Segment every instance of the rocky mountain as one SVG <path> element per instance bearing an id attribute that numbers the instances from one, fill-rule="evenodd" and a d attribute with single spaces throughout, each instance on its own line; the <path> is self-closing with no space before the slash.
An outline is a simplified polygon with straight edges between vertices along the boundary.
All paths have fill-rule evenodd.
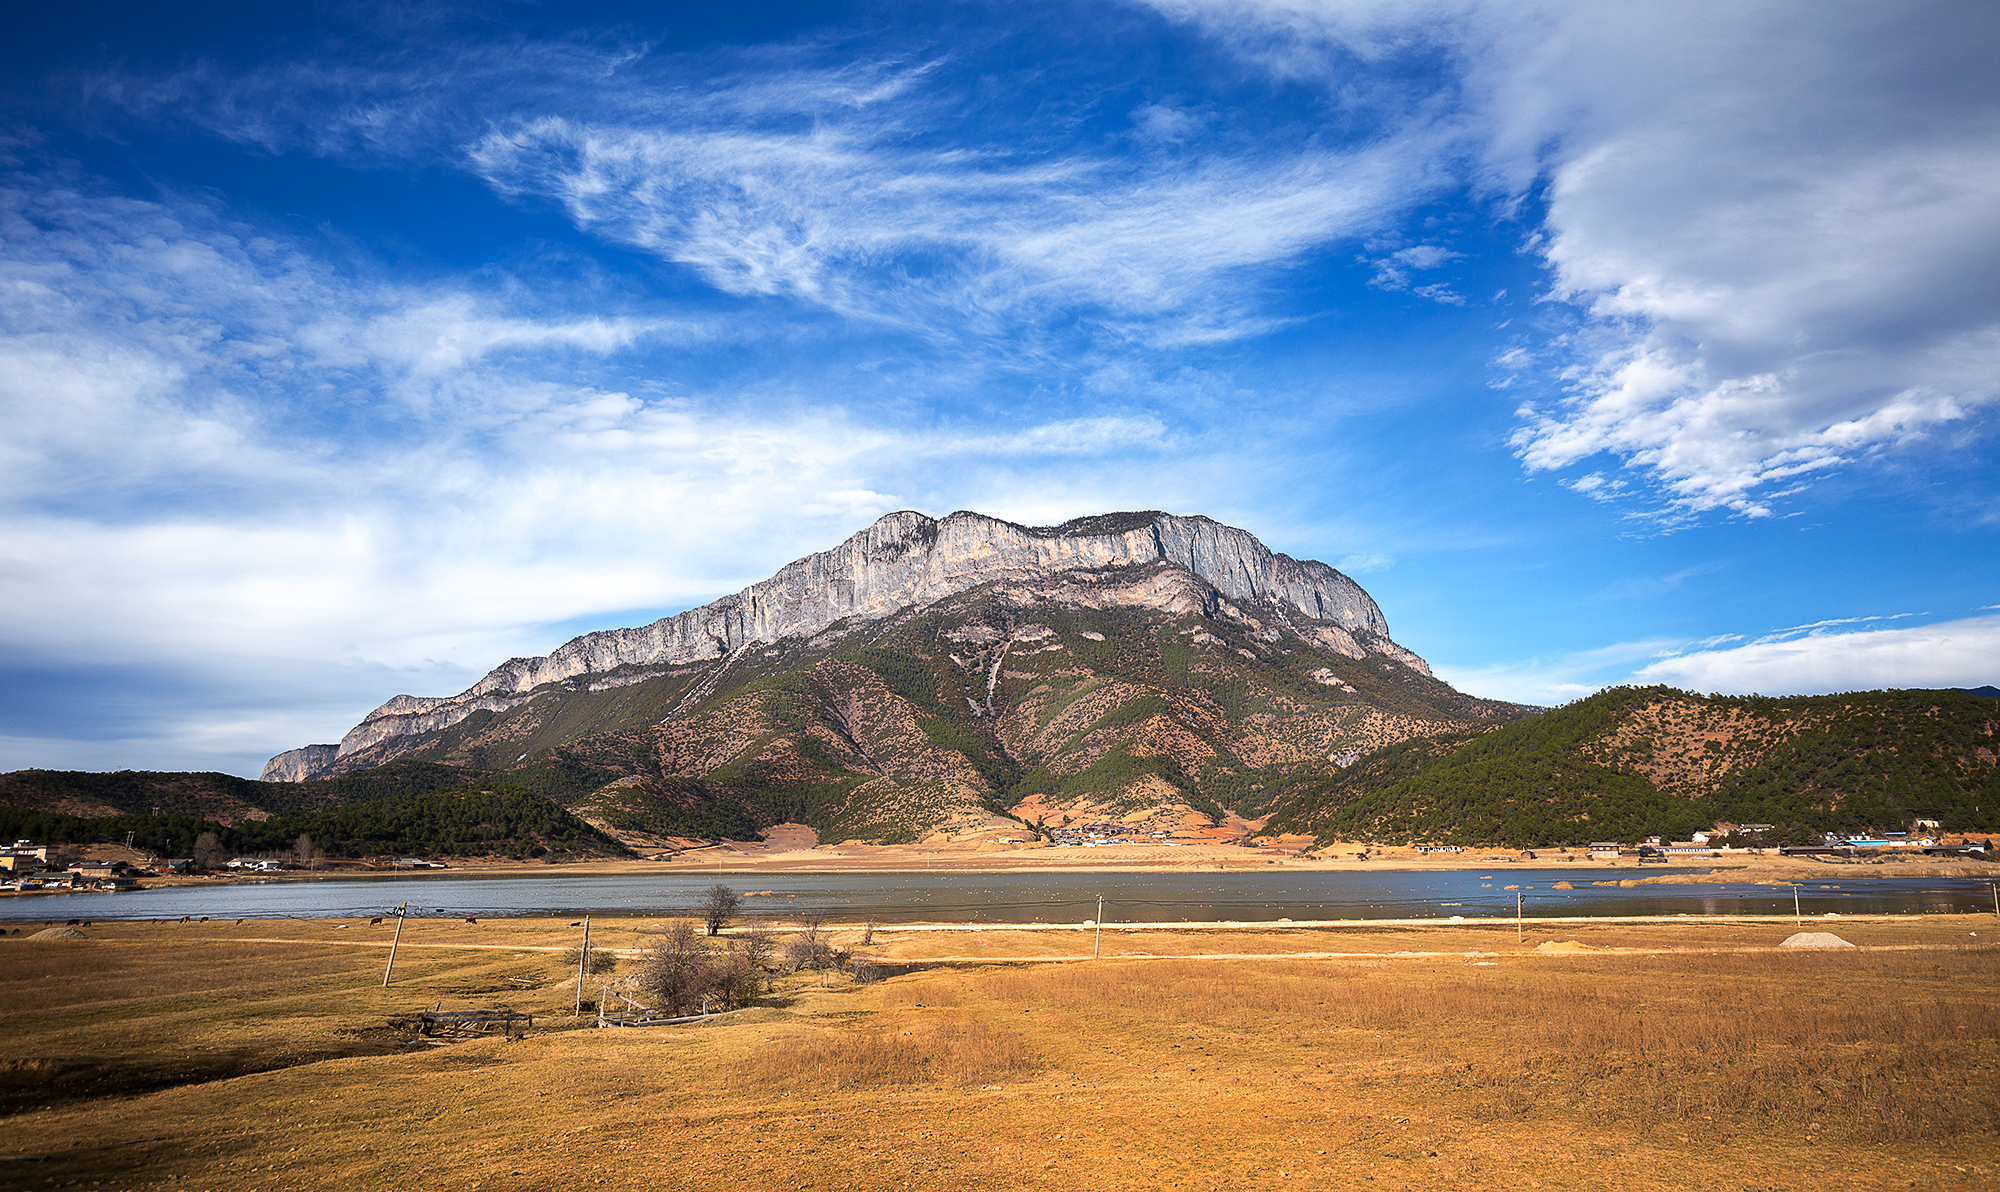
<path id="1" fill-rule="evenodd" d="M 1802 843 L 1822 832 L 1910 831 L 1918 820 L 1935 821 L 1947 832 L 2000 831 L 2000 705 L 1971 693 L 1929 690 L 1868 691 L 1816 697 L 1702 696 L 1666 687 L 1616 688 L 1487 733 L 1444 735 L 1403 742 L 1335 775 L 1297 780 L 1274 803 L 1269 827 L 1347 840 L 1430 841 L 1445 844 L 1580 844 L 1599 839 L 1680 838 L 1718 822 L 1772 824 L 1775 837 Z"/>
<path id="2" fill-rule="evenodd" d="M 1471 731 L 1514 719 L 1532 709 L 1468 697 L 1433 678 L 1423 660 L 1391 640 L 1386 619 L 1366 591 L 1330 566 L 1273 553 L 1247 532 L 1202 518 L 1126 512 L 1035 529 L 963 511 L 939 520 L 903 511 L 734 595 L 643 627 L 582 635 L 544 658 L 510 660 L 455 697 L 396 696 L 334 745 L 312 745 L 272 758 L 265 779 L 293 781 L 362 772 L 400 758 L 507 773 L 611 825 L 663 834 L 744 836 L 781 821 L 807 823 L 829 838 L 895 840 L 958 835 L 1094 816 L 1157 826 L 1220 824 L 1234 813 L 1255 814 L 1285 780 L 1339 770 L 1367 752 L 1410 738 Z"/>

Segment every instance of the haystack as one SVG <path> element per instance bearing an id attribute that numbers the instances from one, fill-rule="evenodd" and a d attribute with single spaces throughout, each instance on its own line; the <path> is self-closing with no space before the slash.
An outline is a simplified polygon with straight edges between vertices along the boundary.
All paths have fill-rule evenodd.
<path id="1" fill-rule="evenodd" d="M 25 938 L 32 940 L 39 939 L 84 939 L 88 938 L 85 933 L 75 927 L 67 926 L 57 926 L 44 929 Z"/>
<path id="2" fill-rule="evenodd" d="M 1829 932 L 1802 932 L 1793 935 L 1782 942 L 1781 947 L 1811 949 L 1832 949 L 1853 948 L 1855 945 Z"/>

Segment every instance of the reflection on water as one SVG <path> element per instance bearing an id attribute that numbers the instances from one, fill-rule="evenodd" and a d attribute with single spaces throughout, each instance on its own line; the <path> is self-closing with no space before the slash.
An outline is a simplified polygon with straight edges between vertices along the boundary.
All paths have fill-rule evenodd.
<path id="1" fill-rule="evenodd" d="M 677 875 L 449 874 L 164 888 L 114 894 L 28 895 L 0 899 L 0 920 L 211 918 L 301 918 L 376 915 L 407 900 L 414 914 L 463 916 L 671 915 L 689 913 L 702 891 L 720 881 L 746 893 L 746 915 L 786 917 L 817 909 L 846 920 L 1020 923 L 1076 923 L 1095 917 L 1101 895 L 1106 922 L 1196 922 L 1513 916 L 1516 891 L 1490 888 L 1491 878 L 1467 872 L 1342 872 L 1131 874 L 801 874 Z M 1636 915 L 1792 913 L 1794 888 L 1739 883 L 1635 886 L 1591 885 L 1626 874 L 1600 869 L 1524 869 L 1509 873 L 1528 917 Z M 1963 913 L 1989 909 L 1993 894 L 1985 879 L 1903 878 L 1821 883 L 1797 889 L 1803 913 Z"/>

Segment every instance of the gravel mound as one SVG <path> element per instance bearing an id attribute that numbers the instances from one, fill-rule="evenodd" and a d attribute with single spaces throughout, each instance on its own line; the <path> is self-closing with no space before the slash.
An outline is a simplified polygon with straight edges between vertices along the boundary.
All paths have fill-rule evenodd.
<path id="1" fill-rule="evenodd" d="M 1855 945 L 1829 932 L 1802 932 L 1793 935 L 1782 942 L 1781 947 L 1811 949 L 1832 949 L 1853 948 Z"/>
<path id="2" fill-rule="evenodd" d="M 37 939 L 84 939 L 88 938 L 85 933 L 75 927 L 65 926 L 49 927 L 25 938 L 32 940 Z"/>

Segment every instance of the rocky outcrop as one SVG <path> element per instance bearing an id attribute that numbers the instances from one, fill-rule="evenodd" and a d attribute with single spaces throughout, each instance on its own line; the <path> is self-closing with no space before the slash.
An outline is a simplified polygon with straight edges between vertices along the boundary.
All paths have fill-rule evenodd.
<path id="1" fill-rule="evenodd" d="M 339 756 L 341 747 L 337 744 L 312 744 L 286 751 L 269 759 L 260 776 L 260 780 L 267 782 L 298 782 L 317 776 L 325 772 Z"/>
<path id="2" fill-rule="evenodd" d="M 752 644 L 813 636 L 839 622 L 870 622 L 992 582 L 1062 590 L 1078 603 L 1121 603 L 1121 598 L 1213 614 L 1226 601 L 1257 602 L 1307 619 L 1354 656 L 1377 654 L 1423 668 L 1422 660 L 1388 640 L 1388 625 L 1376 603 L 1352 580 L 1326 564 L 1273 553 L 1248 532 L 1201 517 L 1179 517 L 1157 512 L 1112 514 L 1041 528 L 1021 526 L 966 511 L 937 520 L 907 510 L 888 515 L 833 549 L 798 560 L 744 591 L 643 627 L 585 634 L 543 657 L 511 659 L 456 697 L 397 696 L 368 715 L 336 748 L 310 746 L 275 757 L 265 771 L 298 780 L 326 772 L 340 759 L 388 740 L 447 727 L 478 710 L 512 708 L 540 685 L 623 668 L 666 666 L 718 658 Z M 1117 572 L 1163 564 L 1172 570 L 1166 575 L 1123 582 Z"/>

